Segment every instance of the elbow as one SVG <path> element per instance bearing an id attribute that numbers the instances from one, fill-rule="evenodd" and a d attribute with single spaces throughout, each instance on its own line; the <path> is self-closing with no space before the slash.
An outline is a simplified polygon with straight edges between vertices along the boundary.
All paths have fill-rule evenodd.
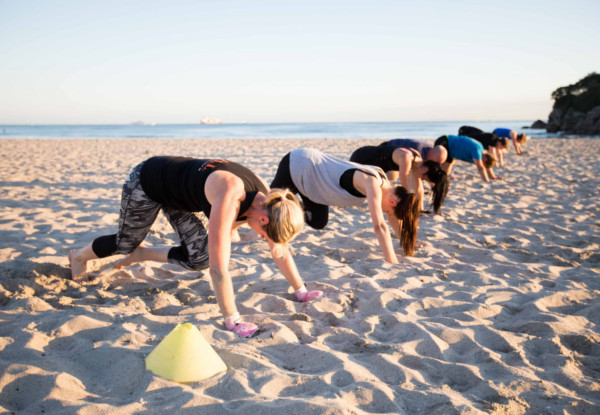
<path id="1" fill-rule="evenodd" d="M 378 223 L 373 225 L 374 231 L 377 234 L 384 234 L 389 231 L 388 230 L 387 225 L 384 223 Z"/>

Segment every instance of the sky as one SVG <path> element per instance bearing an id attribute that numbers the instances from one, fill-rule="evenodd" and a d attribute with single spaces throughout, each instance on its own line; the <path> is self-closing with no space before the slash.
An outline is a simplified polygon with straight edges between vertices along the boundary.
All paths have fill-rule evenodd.
<path id="1" fill-rule="evenodd" d="M 546 120 L 554 104 L 550 94 L 558 87 L 572 84 L 592 72 L 600 72 L 600 0 L 440 1 L 436 0 L 304 1 L 102 0 L 0 0 L 0 124 L 126 124 L 137 121 L 152 123 L 198 123 L 203 117 L 218 118 L 226 123 L 247 122 L 362 122 L 464 120 Z"/>

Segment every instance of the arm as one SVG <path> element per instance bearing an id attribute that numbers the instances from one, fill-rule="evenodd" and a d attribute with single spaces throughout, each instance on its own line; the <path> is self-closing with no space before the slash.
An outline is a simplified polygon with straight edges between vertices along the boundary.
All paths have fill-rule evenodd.
<path id="1" fill-rule="evenodd" d="M 231 232 L 239 207 L 239 200 L 244 194 L 242 181 L 237 182 L 229 178 L 216 178 L 210 183 L 213 188 L 219 187 L 227 190 L 214 193 L 214 197 L 210 201 L 212 206 L 208 232 L 209 271 L 218 305 L 223 316 L 229 316 L 237 311 L 232 281 L 228 270 L 231 246 Z M 210 177 L 207 181 L 207 188 L 209 184 Z"/>
<path id="2" fill-rule="evenodd" d="M 421 203 L 421 210 L 423 210 L 424 206 L 424 191 L 422 181 L 417 171 L 413 171 L 412 178 L 412 183 L 414 191 L 415 191 L 420 199 Z"/>
<path id="3" fill-rule="evenodd" d="M 451 171 L 454 163 L 454 159 L 453 161 L 449 163 L 447 162 L 443 163 L 442 166 L 442 170 L 444 170 L 449 177 L 451 175 Z"/>
<path id="4" fill-rule="evenodd" d="M 511 131 L 510 134 L 510 138 L 516 151 L 517 155 L 521 155 L 523 152 L 523 151 L 520 144 L 517 139 L 517 134 L 515 131 Z"/>
<path id="5" fill-rule="evenodd" d="M 478 170 L 481 177 L 484 182 L 489 182 L 489 179 L 485 168 L 483 164 L 482 160 L 477 159 L 473 159 L 473 161 Z"/>
<path id="6" fill-rule="evenodd" d="M 386 213 L 387 218 L 394 233 L 399 240 L 401 239 L 402 221 L 401 221 L 397 219 L 392 215 Z"/>
<path id="7" fill-rule="evenodd" d="M 286 279 L 295 290 L 297 290 L 303 286 L 303 282 L 295 263 L 295 262 L 288 248 L 282 245 L 274 243 L 274 242 L 267 238 L 267 242 L 269 246 L 272 257 L 275 263 Z"/>
<path id="8" fill-rule="evenodd" d="M 494 152 L 499 164 L 499 166 L 503 167 L 503 151 L 502 149 L 498 147 L 494 147 Z"/>
<path id="9" fill-rule="evenodd" d="M 409 154 L 401 149 L 397 149 L 393 154 L 393 161 L 399 166 L 398 173 L 400 182 L 403 187 L 408 190 L 410 189 L 410 176 L 412 161 L 413 157 Z"/>
<path id="10" fill-rule="evenodd" d="M 375 234 L 386 261 L 393 264 L 397 264 L 398 260 L 394 250 L 390 233 L 385 221 L 381 207 L 382 199 L 382 192 L 378 182 L 375 178 L 369 176 L 369 178 L 365 184 L 365 188 L 367 195 L 368 206 L 372 221 Z"/>

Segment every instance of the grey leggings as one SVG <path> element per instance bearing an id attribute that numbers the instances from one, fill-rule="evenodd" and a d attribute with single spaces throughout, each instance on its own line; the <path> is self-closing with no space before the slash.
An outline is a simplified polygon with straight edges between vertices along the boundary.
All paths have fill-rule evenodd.
<path id="1" fill-rule="evenodd" d="M 171 248 L 168 254 L 168 262 L 176 264 L 191 270 L 200 270 L 208 267 L 208 234 L 202 222 L 194 213 L 166 208 L 149 198 L 142 188 L 140 181 L 140 173 L 143 163 L 133 169 L 124 184 L 122 193 L 118 233 L 104 236 L 95 239 L 92 244 L 93 251 L 100 258 L 116 254 L 127 254 L 132 252 L 146 237 L 161 209 L 175 231 L 180 242 L 180 246 Z"/>

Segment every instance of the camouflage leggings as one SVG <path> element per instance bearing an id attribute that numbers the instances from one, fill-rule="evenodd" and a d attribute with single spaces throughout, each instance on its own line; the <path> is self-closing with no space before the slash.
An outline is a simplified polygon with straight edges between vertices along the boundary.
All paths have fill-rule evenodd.
<path id="1" fill-rule="evenodd" d="M 97 238 L 91 245 L 96 255 L 100 258 L 116 254 L 127 254 L 133 251 L 146 237 L 161 209 L 175 231 L 180 242 L 180 246 L 171 248 L 168 254 L 168 262 L 177 264 L 187 269 L 200 270 L 208 267 L 208 234 L 202 222 L 194 213 L 166 208 L 149 198 L 143 190 L 140 181 L 140 174 L 143 163 L 133 169 L 124 184 L 122 193 L 118 233 Z"/>

